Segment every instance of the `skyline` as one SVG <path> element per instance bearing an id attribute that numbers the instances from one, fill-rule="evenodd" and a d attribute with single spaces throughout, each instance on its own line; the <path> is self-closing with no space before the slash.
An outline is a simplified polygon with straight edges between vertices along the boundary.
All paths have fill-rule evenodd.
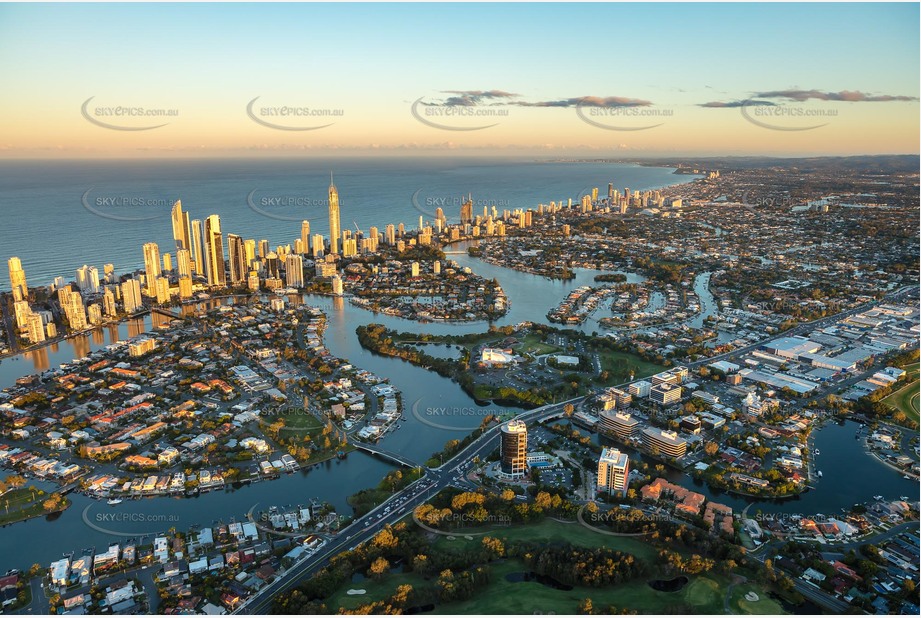
<path id="1" fill-rule="evenodd" d="M 535 156 L 796 155 L 911 154 L 918 153 L 918 5 L 903 3 L 875 4 L 685 5 L 582 4 L 577 12 L 560 5 L 452 4 L 399 6 L 259 5 L 63 5 L 0 6 L 0 75 L 6 84 L 1 123 L 0 158 L 43 158 L 315 156 L 422 154 Z M 156 110 L 164 116 L 127 118 L 112 111 L 118 106 Z M 143 24 L 145 36 L 118 38 Z"/>

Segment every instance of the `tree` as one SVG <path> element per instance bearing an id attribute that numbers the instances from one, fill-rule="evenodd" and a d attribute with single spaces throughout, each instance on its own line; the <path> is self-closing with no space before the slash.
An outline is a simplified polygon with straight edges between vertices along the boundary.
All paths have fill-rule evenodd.
<path id="1" fill-rule="evenodd" d="M 368 571 L 368 577 L 378 581 L 389 572 L 390 564 L 384 557 L 378 557 L 372 562 Z"/>
<path id="2" fill-rule="evenodd" d="M 711 441 L 707 441 L 704 446 L 704 451 L 707 455 L 712 457 L 717 453 L 719 449 L 719 445 L 715 442 Z"/>
<path id="3" fill-rule="evenodd" d="M 585 598 L 580 601 L 578 605 L 577 613 L 581 615 L 593 615 L 594 611 L 592 600 L 589 598 Z"/>
<path id="4" fill-rule="evenodd" d="M 564 407 L 564 412 L 567 417 L 571 417 L 573 415 L 574 411 L 574 407 L 571 403 L 567 403 Z M 574 388 L 575 388 L 579 385 L 575 385 Z"/>

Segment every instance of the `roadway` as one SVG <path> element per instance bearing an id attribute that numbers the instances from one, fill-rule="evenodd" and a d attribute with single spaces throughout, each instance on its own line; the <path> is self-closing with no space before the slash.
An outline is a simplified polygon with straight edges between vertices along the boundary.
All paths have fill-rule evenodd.
<path id="1" fill-rule="evenodd" d="M 449 485 L 463 485 L 464 472 L 460 469 L 475 457 L 483 458 L 498 447 L 500 425 L 494 425 L 438 468 L 426 468 L 424 476 L 394 495 L 377 507 L 345 528 L 316 553 L 299 561 L 273 581 L 259 590 L 232 613 L 239 614 L 269 614 L 276 597 L 289 591 L 327 565 L 332 557 L 371 539 L 385 527 L 394 524 Z M 566 403 L 578 403 L 583 397 L 573 399 L 520 413 L 516 418 L 528 422 L 537 422 L 562 413 Z"/>

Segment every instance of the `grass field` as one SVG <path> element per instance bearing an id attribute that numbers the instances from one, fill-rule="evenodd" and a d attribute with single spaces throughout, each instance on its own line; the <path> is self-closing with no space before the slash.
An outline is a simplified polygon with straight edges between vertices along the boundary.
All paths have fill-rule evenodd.
<path id="1" fill-rule="evenodd" d="M 628 380 L 630 371 L 634 371 L 634 378 L 638 379 L 649 376 L 664 370 L 662 366 L 646 361 L 640 357 L 632 354 L 616 351 L 606 351 L 599 354 L 602 368 L 609 372 L 610 376 L 606 383 L 610 385 L 620 384 Z"/>
<path id="2" fill-rule="evenodd" d="M 532 333 L 525 336 L 517 345 L 513 346 L 513 349 L 520 354 L 528 354 L 533 356 L 537 356 L 552 353 L 561 352 L 562 348 L 542 342 L 538 335 Z"/>
<path id="3" fill-rule="evenodd" d="M 284 433 L 291 433 L 308 434 L 313 435 L 320 432 L 323 428 L 323 424 L 313 415 L 302 411 L 297 411 L 297 413 L 285 414 L 279 414 L 277 418 L 283 418 L 285 422 L 285 426 L 281 431 Z"/>
<path id="4" fill-rule="evenodd" d="M 750 583 L 744 583 L 735 586 L 732 591 L 730 602 L 730 607 L 734 613 L 755 614 L 774 614 L 783 613 L 783 609 L 779 603 L 767 596 L 762 589 Z M 750 601 L 745 598 L 745 595 L 750 592 L 753 592 L 760 598 L 756 601 Z"/>
<path id="5" fill-rule="evenodd" d="M 569 591 L 558 590 L 535 582 L 509 582 L 507 575 L 527 570 L 519 560 L 507 560 L 491 564 L 491 584 L 472 599 L 461 602 L 439 605 L 430 614 L 575 614 L 580 600 L 590 597 L 596 610 L 605 610 L 612 605 L 620 609 L 627 608 L 648 614 L 674 613 L 675 608 L 686 607 L 699 614 L 722 614 L 729 581 L 725 576 L 714 573 L 691 577 L 687 586 L 676 592 L 662 592 L 652 589 L 645 579 L 606 588 L 576 587 Z M 604 546 L 630 553 L 654 565 L 656 549 L 635 538 L 600 535 L 575 523 L 571 524 L 548 520 L 536 524 L 490 529 L 490 536 L 510 540 L 527 540 L 551 544 L 566 542 L 585 547 Z M 374 600 L 386 598 L 394 593 L 399 585 L 408 584 L 417 589 L 433 586 L 434 579 L 426 580 L 416 574 L 392 572 L 379 582 L 366 579 L 346 584 L 327 599 L 327 606 L 333 613 L 340 608 L 353 609 Z M 734 610 L 740 613 L 782 613 L 782 608 L 770 599 L 765 591 L 752 584 L 742 584 L 733 589 L 731 603 Z M 432 552 L 449 552 L 481 543 L 482 536 L 466 538 L 458 534 L 452 539 L 442 535 L 432 543 Z M 753 590 L 760 598 L 755 604 L 744 600 L 744 594 Z M 347 595 L 348 589 L 365 589 L 364 595 Z"/>
<path id="6" fill-rule="evenodd" d="M 46 511 L 42 503 L 50 496 L 47 494 L 39 495 L 39 491 L 32 492 L 27 487 L 11 490 L 0 497 L 0 525 L 44 515 Z"/>
<path id="7" fill-rule="evenodd" d="M 488 536 L 513 541 L 525 540 L 550 544 L 557 543 L 569 543 L 576 546 L 593 547 L 605 547 L 630 553 L 641 559 L 653 561 L 657 552 L 652 546 L 636 538 L 603 535 L 592 531 L 577 523 L 565 523 L 545 518 L 542 522 L 532 525 L 504 527 L 492 527 Z M 468 540 L 459 535 L 452 540 L 445 536 L 441 536 L 432 545 L 438 551 L 449 551 L 453 548 L 462 548 L 469 545 L 477 545 L 481 543 L 482 536 L 475 536 Z"/>
<path id="8" fill-rule="evenodd" d="M 908 418 L 918 422 L 919 420 L 919 385 L 921 385 L 918 378 L 920 369 L 916 366 L 907 369 L 908 379 L 913 381 L 911 383 L 882 400 L 882 403 L 902 411 Z"/>

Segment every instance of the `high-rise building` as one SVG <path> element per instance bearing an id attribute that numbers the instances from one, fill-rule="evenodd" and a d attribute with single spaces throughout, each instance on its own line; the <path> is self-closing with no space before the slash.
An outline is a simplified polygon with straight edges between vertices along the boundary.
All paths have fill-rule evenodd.
<path id="1" fill-rule="evenodd" d="M 310 222 L 306 220 L 302 221 L 301 233 L 302 253 L 307 253 L 309 249 L 310 245 Z"/>
<path id="2" fill-rule="evenodd" d="M 19 257 L 12 257 L 8 260 L 9 274 L 14 300 L 22 300 L 28 298 L 28 290 L 25 273 L 22 267 Z"/>
<path id="3" fill-rule="evenodd" d="M 183 212 L 182 208 L 181 201 L 177 200 L 172 208 L 171 215 L 173 234 L 176 250 L 184 249 L 191 250 L 191 237 L 189 216 L 187 212 Z"/>
<path id="4" fill-rule="evenodd" d="M 228 256 L 230 275 L 230 281 L 231 285 L 236 285 L 245 282 L 249 270 L 246 258 L 246 253 L 244 241 L 241 237 L 235 234 L 228 234 L 227 238 L 228 244 Z"/>
<path id="5" fill-rule="evenodd" d="M 117 314 L 115 296 L 111 289 L 107 286 L 104 291 L 103 298 L 103 306 L 104 314 L 108 317 L 115 317 Z"/>
<path id="6" fill-rule="evenodd" d="M 394 245 L 396 240 L 396 232 L 394 224 L 387 224 L 385 231 L 385 240 L 386 244 L 390 245 Z"/>
<path id="7" fill-rule="evenodd" d="M 76 278 L 77 284 L 82 293 L 95 294 L 99 292 L 99 276 L 97 267 L 84 266 L 76 270 Z"/>
<path id="8" fill-rule="evenodd" d="M 678 436 L 677 432 L 671 431 L 665 431 L 652 427 L 648 427 L 643 429 L 640 435 L 643 444 L 645 448 L 654 454 L 660 454 L 665 456 L 679 458 L 685 455 L 687 447 L 687 441 Z"/>
<path id="9" fill-rule="evenodd" d="M 312 238 L 311 253 L 314 258 L 321 257 L 324 253 L 324 240 L 323 236 L 319 234 L 315 234 Z"/>
<path id="10" fill-rule="evenodd" d="M 301 255 L 293 254 L 287 256 L 285 264 L 285 282 L 288 287 L 297 288 L 304 287 L 304 273 L 303 258 Z"/>
<path id="11" fill-rule="evenodd" d="M 186 249 L 181 249 L 177 251 L 177 269 L 179 278 L 187 277 L 191 277 L 192 273 L 192 263 L 190 250 Z"/>
<path id="12" fill-rule="evenodd" d="M 31 343 L 37 343 L 45 341 L 45 327 L 41 315 L 36 313 L 29 313 L 26 319 L 26 336 Z"/>
<path id="13" fill-rule="evenodd" d="M 339 240 L 341 232 L 339 196 L 338 191 L 333 181 L 332 173 L 330 173 L 331 180 L 329 188 L 329 216 L 330 238 L 330 253 L 335 254 L 339 252 Z"/>
<path id="14" fill-rule="evenodd" d="M 199 275 L 204 275 L 205 271 L 202 247 L 202 221 L 197 219 L 191 221 L 191 257 L 193 264 L 193 271 Z"/>
<path id="15" fill-rule="evenodd" d="M 473 207 L 472 194 L 468 194 L 468 196 L 463 200 L 460 211 L 460 220 L 461 224 L 469 223 L 473 223 Z"/>
<path id="16" fill-rule="evenodd" d="M 172 255 L 169 253 L 164 253 L 162 257 L 163 265 L 163 272 L 168 273 L 173 270 Z"/>
<path id="17" fill-rule="evenodd" d="M 171 297 L 170 292 L 169 280 L 165 277 L 160 276 L 156 280 L 156 298 L 158 304 L 165 304 L 169 302 Z"/>
<path id="18" fill-rule="evenodd" d="M 180 298 L 188 298 L 192 297 L 193 290 L 192 285 L 192 281 L 191 277 L 187 276 L 180 276 L 178 281 L 179 285 L 179 292 Z"/>
<path id="19" fill-rule="evenodd" d="M 513 420 L 501 426 L 500 464 L 502 473 L 511 477 L 518 478 L 523 477 L 527 469 L 527 427 L 522 420 Z"/>
<path id="20" fill-rule="evenodd" d="M 614 448 L 605 447 L 602 451 L 598 464 L 597 477 L 597 490 L 613 495 L 617 493 L 625 494 L 629 484 L 629 459 L 627 455 Z"/>
<path id="21" fill-rule="evenodd" d="M 146 292 L 148 296 L 156 296 L 156 278 L 161 275 L 161 260 L 158 245 L 155 243 L 145 243 L 143 247 L 146 281 Z"/>
<path id="22" fill-rule="evenodd" d="M 343 296 L 343 282 L 341 277 L 337 273 L 331 277 L 332 294 L 338 296 Z"/>
<path id="23" fill-rule="evenodd" d="M 123 306 L 126 313 L 132 314 L 143 308 L 143 304 L 141 294 L 140 282 L 136 279 L 128 279 L 121 284 L 121 290 Z"/>
<path id="24" fill-rule="evenodd" d="M 226 287 L 225 260 L 223 241 L 220 224 L 220 219 L 218 215 L 211 215 L 204 221 L 204 248 L 206 264 L 206 274 L 208 285 L 212 287 Z"/>

